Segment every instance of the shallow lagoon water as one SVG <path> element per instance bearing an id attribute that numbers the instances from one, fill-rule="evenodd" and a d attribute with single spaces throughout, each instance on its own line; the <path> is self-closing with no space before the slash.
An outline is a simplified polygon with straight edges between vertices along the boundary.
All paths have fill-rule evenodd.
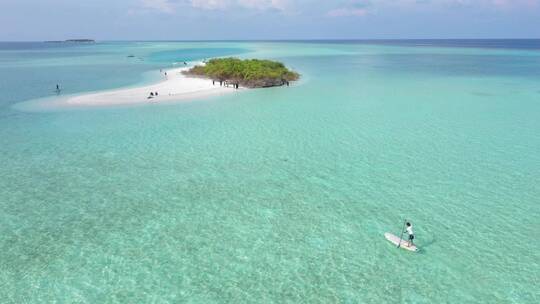
<path id="1" fill-rule="evenodd" d="M 540 220 L 540 119 L 540 51 L 533 49 L 485 48 L 318 42 L 142 43 L 132 42 L 41 49 L 0 51 L 0 62 L 10 61 L 0 68 L 1 90 L 8 93 L 0 98 L 0 294 L 6 303 L 100 303 L 459 303 L 538 303 L 540 274 Z M 248 91 L 241 94 L 177 104 L 45 112 L 15 110 L 13 104 L 49 95 L 58 78 L 68 94 L 136 84 L 143 80 L 141 75 L 172 64 L 150 60 L 156 53 L 201 48 L 201 59 L 229 49 L 241 49 L 240 57 L 277 58 L 302 73 L 303 79 L 292 87 Z M 384 232 L 399 233 L 404 217 L 413 221 L 421 253 L 415 254 L 393 248 L 384 238 Z M 127 59 L 131 52 L 143 60 Z"/>

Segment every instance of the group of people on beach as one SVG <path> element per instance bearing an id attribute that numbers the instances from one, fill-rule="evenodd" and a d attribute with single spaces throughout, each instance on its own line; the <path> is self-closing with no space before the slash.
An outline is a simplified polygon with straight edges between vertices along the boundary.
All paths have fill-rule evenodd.
<path id="1" fill-rule="evenodd" d="M 158 96 L 159 95 L 157 91 L 155 92 L 150 92 L 149 96 L 146 98 L 151 99 Z"/>
<path id="2" fill-rule="evenodd" d="M 220 82 L 219 80 L 220 86 L 224 86 L 229 87 L 229 84 L 231 84 L 227 81 L 220 80 Z M 235 89 L 239 89 L 239 84 L 237 83 L 232 83 L 232 84 Z M 215 80 L 212 80 L 212 84 L 215 85 Z"/>

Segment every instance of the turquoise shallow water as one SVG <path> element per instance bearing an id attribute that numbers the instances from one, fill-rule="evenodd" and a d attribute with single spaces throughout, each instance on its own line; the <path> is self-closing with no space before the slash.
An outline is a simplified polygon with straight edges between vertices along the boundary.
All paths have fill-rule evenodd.
<path id="1" fill-rule="evenodd" d="M 259 42 L 211 43 L 135 42 L 66 47 L 25 46 L 0 50 L 0 89 L 6 93 L 0 100 L 0 297 L 4 303 L 343 303 L 539 303 L 540 274 L 540 200 L 540 51 L 535 49 L 485 48 L 352 43 L 271 43 Z M 55 83 L 60 81 L 68 94 L 150 82 L 152 71 L 181 60 L 183 53 L 190 61 L 220 54 L 236 52 L 242 57 L 277 58 L 302 73 L 303 79 L 293 87 L 258 90 L 188 103 L 74 111 L 26 112 L 12 108 L 17 102 L 49 96 Z M 383 237 L 384 232 L 398 233 L 404 218 L 412 220 L 421 252 L 414 254 L 393 248 Z"/>

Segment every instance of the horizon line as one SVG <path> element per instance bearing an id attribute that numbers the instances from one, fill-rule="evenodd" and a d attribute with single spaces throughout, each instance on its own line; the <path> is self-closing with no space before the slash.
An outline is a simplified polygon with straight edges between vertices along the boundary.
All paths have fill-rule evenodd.
<path id="1" fill-rule="evenodd" d="M 540 38 L 303 38 L 281 39 L 182 39 L 177 40 L 171 39 L 148 40 L 144 39 L 139 40 L 133 39 L 128 39 L 124 40 L 120 39 L 105 39 L 83 38 L 68 38 L 61 40 L 0 40 L 0 43 L 15 42 L 44 42 L 42 43 L 51 42 L 70 42 L 67 40 L 87 39 L 92 40 L 95 42 L 305 42 L 316 41 L 314 42 L 323 41 L 454 41 L 458 40 L 465 41 L 485 41 L 508 40 L 540 40 Z"/>

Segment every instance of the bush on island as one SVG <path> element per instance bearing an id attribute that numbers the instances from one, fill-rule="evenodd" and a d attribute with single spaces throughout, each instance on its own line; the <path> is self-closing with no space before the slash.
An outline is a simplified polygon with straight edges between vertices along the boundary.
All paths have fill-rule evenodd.
<path id="1" fill-rule="evenodd" d="M 280 86 L 299 79 L 300 75 L 297 73 L 288 69 L 283 63 L 267 60 L 251 59 L 243 60 L 236 58 L 220 58 L 218 59 L 212 59 L 204 65 L 198 65 L 183 73 L 189 75 L 209 78 L 218 81 L 224 81 L 250 88 L 254 88 Z"/>

